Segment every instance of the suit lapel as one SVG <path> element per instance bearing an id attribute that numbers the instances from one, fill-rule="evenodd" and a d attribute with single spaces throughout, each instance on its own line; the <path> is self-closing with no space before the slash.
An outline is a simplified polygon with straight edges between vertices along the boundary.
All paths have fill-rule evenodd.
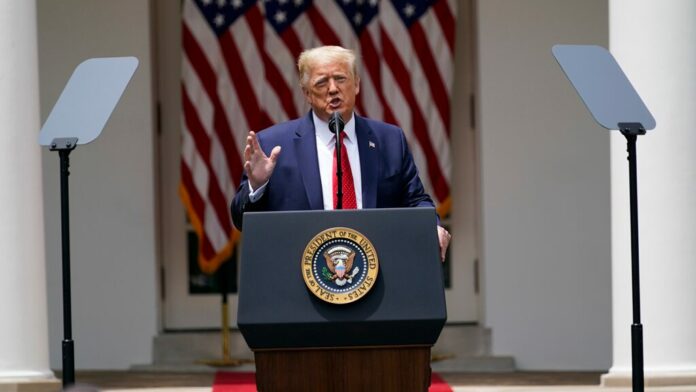
<path id="1" fill-rule="evenodd" d="M 363 208 L 376 208 L 378 164 L 378 146 L 372 130 L 363 118 L 355 115 L 356 125 L 356 130 L 360 159 L 362 194 L 362 200 Z"/>
<path id="2" fill-rule="evenodd" d="M 320 210 L 324 208 L 321 184 L 321 178 L 319 170 L 316 145 L 316 140 L 311 111 L 304 118 L 297 130 L 294 140 L 295 148 L 295 153 L 298 164 L 298 168 L 301 174 L 310 208 L 313 210 Z"/>

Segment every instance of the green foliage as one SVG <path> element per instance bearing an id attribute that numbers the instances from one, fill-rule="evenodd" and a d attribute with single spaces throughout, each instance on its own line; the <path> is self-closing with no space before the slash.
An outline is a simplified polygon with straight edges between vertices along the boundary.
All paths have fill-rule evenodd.
<path id="1" fill-rule="evenodd" d="M 325 281 L 329 281 L 329 283 L 332 279 L 332 274 L 329 272 L 327 267 L 323 267 L 322 272 L 322 276 Z"/>

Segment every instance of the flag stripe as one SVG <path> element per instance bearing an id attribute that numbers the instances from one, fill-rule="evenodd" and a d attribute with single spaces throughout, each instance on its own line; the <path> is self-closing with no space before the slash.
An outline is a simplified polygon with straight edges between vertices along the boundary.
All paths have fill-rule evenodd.
<path id="1" fill-rule="evenodd" d="M 328 33 L 328 39 L 326 42 L 322 41 L 325 45 L 340 45 L 345 47 L 359 49 L 356 44 L 355 34 L 353 29 L 345 14 L 342 13 L 334 1 L 314 1 L 308 13 L 313 24 L 314 24 L 317 36 L 320 40 Z M 316 30 L 318 26 L 320 29 Z"/>
<path id="2" fill-rule="evenodd" d="M 438 200 L 443 200 L 449 193 L 449 186 L 446 182 L 436 163 L 437 161 L 437 156 L 431 144 L 431 140 L 426 133 L 427 126 L 422 114 L 418 108 L 418 104 L 413 91 L 408 83 L 409 77 L 409 73 L 405 66 L 401 61 L 399 54 L 392 44 L 390 39 L 387 35 L 386 31 L 382 30 L 382 36 L 383 52 L 385 57 L 392 59 L 388 65 L 394 75 L 394 79 L 411 108 L 411 116 L 413 123 L 413 131 L 420 145 L 423 150 L 428 163 L 427 170 L 434 188 Z"/>
<path id="3" fill-rule="evenodd" d="M 308 8 L 307 13 L 310 20 L 313 25 L 318 38 L 323 45 L 340 45 L 341 42 L 339 38 L 316 8 L 314 4 Z"/>
<path id="4" fill-rule="evenodd" d="M 436 173 L 444 178 L 442 184 L 449 185 L 449 136 L 445 129 L 445 124 L 449 124 L 449 120 L 443 121 L 433 103 L 431 89 L 426 75 L 423 70 L 416 54 L 417 50 L 410 39 L 410 34 L 396 9 L 389 2 L 382 10 L 383 22 L 382 26 L 386 32 L 386 36 L 382 38 L 384 46 L 387 39 L 394 50 L 393 57 L 388 57 L 383 47 L 384 57 L 389 59 L 388 65 L 395 67 L 403 67 L 404 71 L 400 77 L 394 77 L 398 82 L 409 84 L 411 93 L 417 105 L 413 105 L 411 109 L 424 118 L 426 124 L 425 129 L 413 129 L 417 136 L 422 130 L 426 133 L 431 146 L 422 146 L 424 150 L 428 154 L 428 147 L 437 152 L 434 157 L 429 157 L 427 163 L 428 167 L 426 173 Z M 439 184 L 434 177 L 431 181 L 437 190 Z M 435 195 L 438 202 L 443 201 L 436 190 Z M 449 188 L 441 189 L 448 195 Z M 419 137 L 417 142 L 422 143 L 424 139 Z M 384 88 L 396 88 L 396 86 L 385 86 Z"/>
<path id="5" fill-rule="evenodd" d="M 433 6 L 436 16 L 440 23 L 440 26 L 444 33 L 444 37 L 448 45 L 450 51 L 453 57 L 454 51 L 455 29 L 455 21 L 454 14 L 456 10 L 450 9 L 447 1 L 441 0 L 436 2 Z"/>
<path id="6" fill-rule="evenodd" d="M 197 102 L 196 110 L 198 119 L 201 123 L 206 135 L 210 138 L 211 152 L 211 165 L 218 178 L 218 184 L 225 195 L 230 196 L 234 194 L 234 183 L 227 168 L 227 160 L 222 146 L 214 131 L 214 125 L 212 122 L 214 109 L 198 79 L 191 71 L 189 62 L 184 57 L 183 66 L 183 71 L 186 76 L 186 82 L 182 84 L 189 99 Z M 191 161 L 194 151 L 184 150 L 185 155 L 184 158 Z M 191 135 L 185 133 L 182 142 L 185 143 L 191 139 Z"/>
<path id="7" fill-rule="evenodd" d="M 262 84 L 251 80 L 250 86 L 254 91 L 255 97 L 259 97 L 259 107 L 261 123 L 256 123 L 253 129 L 261 130 L 275 123 L 296 117 L 297 113 L 294 106 L 293 96 L 283 79 L 280 72 L 270 58 L 269 53 L 265 49 L 265 19 L 259 7 L 252 7 L 245 15 L 245 23 L 238 23 L 238 27 L 231 30 L 238 47 L 242 49 L 243 55 L 239 61 L 246 61 L 244 69 L 248 69 L 250 74 L 255 75 L 265 74 L 265 86 L 261 89 L 257 88 Z M 254 117 L 254 112 L 247 112 L 247 117 Z M 241 91 L 246 90 L 243 85 Z M 249 42 L 255 44 L 254 48 Z M 248 26 L 248 31 L 243 27 Z"/>
<path id="8" fill-rule="evenodd" d="M 453 71 L 454 63 L 452 55 L 445 39 L 445 34 L 441 27 L 439 22 L 436 18 L 433 11 L 427 13 L 422 17 L 420 25 L 424 31 L 424 35 L 430 47 L 434 61 L 441 77 L 447 93 L 447 99 L 451 91 L 453 76 Z"/>
<path id="9" fill-rule="evenodd" d="M 198 63 L 205 66 L 195 68 L 191 74 L 196 74 L 199 79 L 207 81 L 206 88 L 212 101 L 219 100 L 221 104 L 215 108 L 222 106 L 228 123 L 228 127 L 232 129 L 232 138 L 237 142 L 237 146 L 243 145 L 247 132 L 250 128 L 243 113 L 235 90 L 230 79 L 229 73 L 225 71 L 225 65 L 216 36 L 210 29 L 197 7 L 187 0 L 184 6 L 184 21 L 182 29 L 186 29 L 192 40 L 198 43 L 196 47 L 184 47 L 184 58 L 192 58 L 193 53 L 188 52 L 189 48 L 199 50 Z M 228 165 L 236 165 L 238 161 L 234 155 L 229 155 L 231 151 L 227 150 Z M 237 148 L 229 143 L 227 138 L 223 135 L 221 139 L 225 148 L 230 148 L 236 152 Z M 240 170 L 232 170 L 232 173 L 239 173 L 239 177 L 234 177 L 237 182 L 241 176 L 241 167 Z M 184 74 L 184 81 L 186 84 L 188 75 Z M 217 128 L 215 132 L 225 132 Z"/>
<path id="10" fill-rule="evenodd" d="M 209 240 L 207 236 L 199 237 L 199 252 L 206 260 L 214 257 L 216 252 Z M 192 175 L 186 165 L 182 164 L 181 167 L 181 177 L 183 186 L 188 190 L 192 189 L 193 180 Z M 201 211 L 200 217 L 205 209 L 205 204 L 198 194 L 194 193 L 187 194 L 193 199 L 192 201 L 193 207 L 196 212 Z"/>
<path id="11" fill-rule="evenodd" d="M 381 73 L 384 85 L 393 86 L 395 87 L 384 90 L 385 98 L 390 104 L 390 108 L 394 111 L 395 120 L 393 123 L 401 127 L 404 131 L 407 140 L 411 149 L 417 168 L 426 168 L 428 163 L 422 148 L 417 139 L 413 131 L 413 126 L 410 105 L 406 102 L 405 98 L 399 89 L 392 73 L 385 63 Z M 430 179 L 426 174 L 419 170 L 421 179 L 426 190 L 429 194 L 434 195 Z"/>
<path id="12" fill-rule="evenodd" d="M 289 50 L 293 58 L 298 58 L 302 50 L 302 45 L 298 36 L 294 29 L 288 29 L 283 32 L 280 36 L 282 40 Z"/>
<path id="13" fill-rule="evenodd" d="M 362 59 L 366 69 L 375 85 L 376 86 L 375 91 L 383 109 L 383 120 L 389 123 L 396 124 L 396 119 L 390 107 L 386 102 L 381 86 L 380 65 L 380 57 L 376 49 L 371 35 L 366 31 L 360 36 L 361 47 L 363 51 L 363 55 Z"/>
<path id="14" fill-rule="evenodd" d="M 420 61 L 423 71 L 426 76 L 430 87 L 431 97 L 435 103 L 443 124 L 449 123 L 449 102 L 448 95 L 441 78 L 438 68 L 435 63 L 433 55 L 422 28 L 418 23 L 414 23 L 409 30 L 415 51 Z M 445 130 L 449 136 L 449 130 L 445 126 Z"/>
<path id="15" fill-rule="evenodd" d="M 220 222 L 223 229 L 228 232 L 231 230 L 229 215 L 227 209 L 223 207 L 226 203 L 218 182 L 216 172 L 212 170 L 210 163 L 211 142 L 207 137 L 193 105 L 188 98 L 185 89 L 182 89 L 182 99 L 183 109 L 185 116 L 187 128 L 191 130 L 191 135 L 193 136 L 197 150 L 207 167 L 209 179 L 208 183 L 207 196 L 217 213 L 217 218 Z"/>
<path id="16" fill-rule="evenodd" d="M 285 111 L 286 119 L 294 118 L 298 117 L 298 115 L 292 93 L 289 87 L 286 83 L 280 72 L 268 54 L 264 53 L 263 56 L 264 64 L 268 81 L 275 90 Z"/>
<path id="17" fill-rule="evenodd" d="M 262 111 L 259 102 L 258 95 L 256 94 L 245 69 L 241 64 L 244 64 L 235 41 L 230 32 L 223 34 L 220 38 L 220 43 L 222 50 L 223 57 L 227 65 L 234 88 L 239 92 L 237 94 L 245 98 L 239 101 L 248 120 L 250 127 L 254 130 L 261 130 L 271 122 L 266 113 Z"/>
<path id="18" fill-rule="evenodd" d="M 222 105 L 216 93 L 216 81 L 215 75 L 195 40 L 191 35 L 189 30 L 185 26 L 182 30 L 183 34 L 182 38 L 187 57 L 194 68 L 202 83 L 208 93 L 208 95 L 214 106 L 214 122 L 216 133 L 220 139 L 228 159 L 228 169 L 237 182 L 241 177 L 242 169 L 234 163 L 239 161 L 240 157 L 235 147 L 235 144 L 231 137 L 232 133 L 226 120 L 221 114 L 223 114 Z"/>

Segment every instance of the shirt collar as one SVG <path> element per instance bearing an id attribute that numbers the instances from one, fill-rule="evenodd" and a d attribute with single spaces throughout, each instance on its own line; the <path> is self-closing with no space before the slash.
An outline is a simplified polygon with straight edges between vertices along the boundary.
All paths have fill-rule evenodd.
<path id="1" fill-rule="evenodd" d="M 329 129 L 328 123 L 322 120 L 312 111 L 313 120 L 316 134 L 320 142 L 327 146 L 335 143 L 334 138 L 334 134 Z M 351 143 L 357 144 L 355 128 L 354 112 L 351 117 L 344 127 L 345 136 L 344 141 Z"/>

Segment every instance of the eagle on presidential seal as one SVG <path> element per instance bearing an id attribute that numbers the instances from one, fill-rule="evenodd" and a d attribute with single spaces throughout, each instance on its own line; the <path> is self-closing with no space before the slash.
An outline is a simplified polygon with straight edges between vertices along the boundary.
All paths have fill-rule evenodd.
<path id="1" fill-rule="evenodd" d="M 323 254 L 328 268 L 331 274 L 330 280 L 339 286 L 343 286 L 347 283 L 352 283 L 352 279 L 358 274 L 360 270 L 357 266 L 353 269 L 353 264 L 356 254 L 352 249 L 341 245 L 337 245 L 326 250 Z"/>

